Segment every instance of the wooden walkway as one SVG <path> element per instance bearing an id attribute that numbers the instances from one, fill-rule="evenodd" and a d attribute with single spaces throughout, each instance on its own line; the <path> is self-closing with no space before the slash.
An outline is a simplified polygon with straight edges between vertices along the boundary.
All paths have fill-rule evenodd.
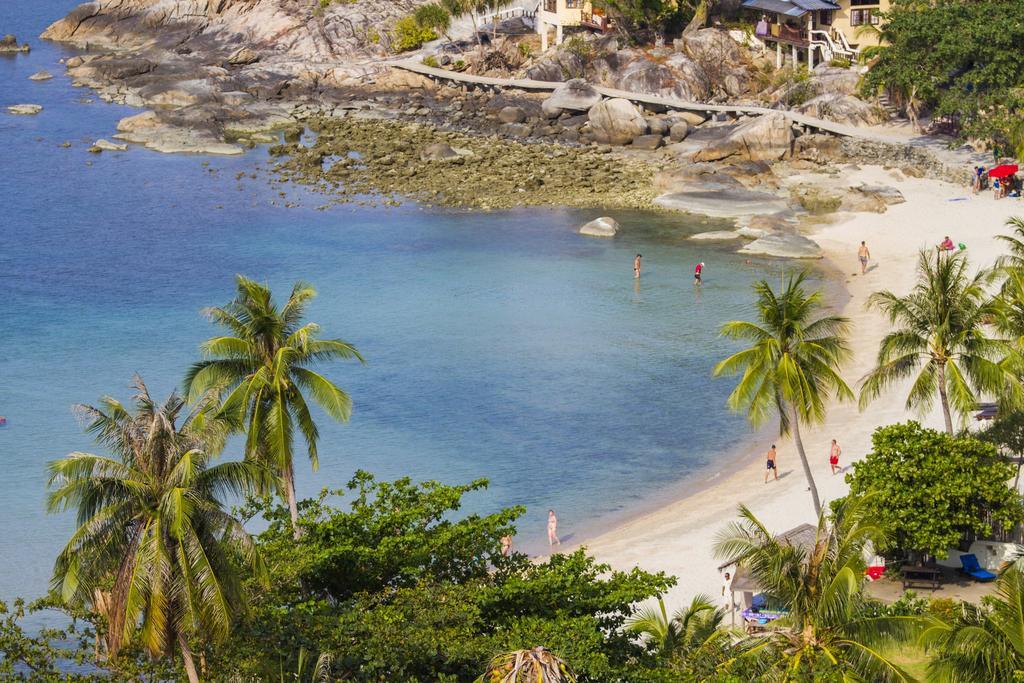
<path id="1" fill-rule="evenodd" d="M 686 101 L 674 98 L 626 91 L 600 86 L 594 86 L 599 93 L 606 97 L 627 99 L 635 104 L 657 109 L 694 112 L 709 117 L 714 114 L 761 116 L 765 114 L 780 113 L 794 123 L 813 131 L 887 144 L 907 144 L 902 140 L 891 138 L 858 128 L 808 116 L 791 111 L 770 109 L 765 107 L 741 105 L 720 105 Z M 471 88 L 498 89 L 515 89 L 533 92 L 551 92 L 563 83 L 523 79 L 507 79 L 467 74 L 428 66 L 413 60 L 402 60 L 389 63 L 392 67 L 419 74 L 436 81 L 443 81 Z"/>

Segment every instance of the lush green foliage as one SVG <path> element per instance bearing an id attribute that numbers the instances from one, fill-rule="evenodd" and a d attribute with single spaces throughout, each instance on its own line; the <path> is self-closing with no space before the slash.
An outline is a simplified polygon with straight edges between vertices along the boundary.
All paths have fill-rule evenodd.
<path id="1" fill-rule="evenodd" d="M 1019 681 L 1024 679 L 1024 571 L 1015 563 L 1000 575 L 996 594 L 986 598 L 982 606 L 963 603 L 950 613 L 944 621 L 936 623 L 924 633 L 922 640 L 931 650 L 932 654 L 928 674 L 933 680 L 951 683 L 974 683 L 978 681 Z"/>
<path id="2" fill-rule="evenodd" d="M 878 541 L 885 535 L 873 522 L 874 510 L 862 500 L 837 505 L 831 520 L 820 514 L 813 540 L 806 546 L 776 538 L 747 508 L 741 508 L 741 521 L 732 523 L 720 536 L 715 549 L 721 559 L 742 561 L 744 569 L 755 579 L 770 600 L 785 606 L 789 613 L 764 634 L 750 636 L 738 645 L 737 658 L 757 680 L 813 681 L 861 680 L 883 682 L 909 680 L 909 675 L 880 653 L 879 647 L 910 641 L 924 625 L 920 617 L 879 615 L 878 606 L 863 593 L 865 563 L 862 555 L 866 541 Z"/>
<path id="3" fill-rule="evenodd" d="M 90 420 L 88 429 L 115 457 L 76 452 L 49 464 L 51 494 L 48 501 L 50 512 L 76 510 L 78 529 L 56 560 L 52 582 L 63 603 L 74 609 L 87 605 L 108 619 L 107 650 L 112 660 L 135 635 L 151 654 L 160 656 L 180 647 L 187 666 L 191 664 L 190 643 L 226 640 L 233 620 L 244 606 L 236 569 L 244 561 L 256 579 L 265 580 L 261 559 L 240 521 L 226 512 L 221 497 L 270 490 L 274 478 L 259 465 L 239 462 L 212 464 L 225 430 L 203 410 L 204 404 L 183 417 L 185 402 L 174 393 L 161 405 L 152 400 L 142 380 L 136 377 L 135 406 L 130 410 L 112 398 L 104 398 L 101 409 L 84 405 L 81 410 Z"/>
<path id="4" fill-rule="evenodd" d="M 934 556 L 945 557 L 948 548 L 956 546 L 965 532 L 972 532 L 984 536 L 990 533 L 993 524 L 1007 529 L 1024 518 L 1024 511 L 1018 497 L 1007 483 L 1014 475 L 1014 468 L 1000 456 L 994 445 L 971 438 L 956 438 L 911 422 L 880 428 L 872 435 L 872 451 L 862 461 L 854 463 L 854 471 L 847 475 L 851 497 L 869 496 L 880 503 L 874 508 L 875 522 L 887 532 L 887 541 L 881 545 L 882 549 L 924 552 Z"/>
<path id="5" fill-rule="evenodd" d="M 302 281 L 295 284 L 285 304 L 278 308 L 267 285 L 237 276 L 237 296 L 225 306 L 209 308 L 204 313 L 228 334 L 209 339 L 201 348 L 206 358 L 190 367 L 185 379 L 185 388 L 191 400 L 212 394 L 221 400 L 218 416 L 246 433 L 245 460 L 265 465 L 278 476 L 294 522 L 297 516 L 294 483 L 294 442 L 296 428 L 305 440 L 309 459 L 314 469 L 318 466 L 317 446 L 319 433 L 309 407 L 308 395 L 328 416 L 339 422 L 347 421 L 351 413 L 351 399 L 337 384 L 313 369 L 321 364 L 341 360 L 364 360 L 355 347 L 339 339 L 319 339 L 320 325 L 303 321 L 306 309 L 317 292 Z"/>
<path id="6" fill-rule="evenodd" d="M 593 0 L 594 7 L 603 10 L 616 21 L 624 36 L 633 39 L 652 38 L 651 34 L 677 30 L 693 15 L 693 9 L 688 2 L 676 2 L 672 0 Z"/>
<path id="7" fill-rule="evenodd" d="M 333 673 L 361 681 L 474 680 L 495 654 L 543 646 L 567 661 L 581 681 L 634 680 L 631 666 L 644 652 L 623 629 L 635 602 L 655 596 L 672 584 L 672 579 L 635 570 L 628 573 L 610 572 L 580 551 L 535 565 L 522 555 L 500 556 L 500 538 L 514 532 L 513 523 L 523 510 L 517 507 L 487 515 L 455 516 L 464 495 L 483 489 L 483 480 L 464 486 L 447 486 L 432 482 L 415 485 L 409 479 L 381 483 L 361 472 L 349 484 L 347 510 L 331 505 L 336 492 L 302 503 L 302 537 L 293 538 L 286 509 L 262 503 L 251 505 L 249 514 L 262 513 L 270 522 L 269 528 L 256 539 L 273 579 L 269 591 L 250 584 L 251 613 L 226 647 L 213 649 L 207 655 L 215 670 L 261 679 L 284 666 L 289 669 L 301 647 L 314 652 L 331 652 Z"/>
<path id="8" fill-rule="evenodd" d="M 413 15 L 415 22 L 420 26 L 431 30 L 437 34 L 447 35 L 447 32 L 451 24 L 452 17 L 448 10 L 439 3 L 435 2 L 419 6 L 415 11 Z"/>
<path id="9" fill-rule="evenodd" d="M 417 49 L 425 43 L 435 39 L 439 36 L 432 27 L 421 25 L 415 16 L 410 15 L 397 20 L 392 29 L 392 46 L 395 51 L 402 52 Z"/>
<path id="10" fill-rule="evenodd" d="M 986 324 L 998 316 L 999 306 L 988 292 L 998 273 L 985 269 L 970 275 L 968 261 L 962 252 L 923 251 L 919 254 L 917 283 L 909 294 L 901 297 L 889 291 L 876 292 L 867 300 L 870 306 L 883 312 L 894 328 L 881 341 L 875 368 L 863 379 L 860 402 L 862 408 L 896 383 L 914 377 L 906 402 L 907 408 L 928 411 L 939 397 L 948 434 L 953 435 L 953 410 L 962 423 L 975 407 L 981 392 L 992 392 L 1010 401 L 1019 397 L 1020 382 L 1013 372 L 1013 364 L 1004 362 L 1010 354 L 1011 347 L 1004 339 L 990 335 Z"/>
<path id="11" fill-rule="evenodd" d="M 821 510 L 817 489 L 799 435 L 799 422 L 814 424 L 824 420 L 826 401 L 834 396 L 839 399 L 852 398 L 852 392 L 838 373 L 838 368 L 850 355 L 846 340 L 849 324 L 847 318 L 831 315 L 817 316 L 822 307 L 820 292 L 807 293 L 804 287 L 806 272 L 786 276 L 782 291 L 777 294 L 766 280 L 754 284 L 758 322 L 734 321 L 723 325 L 721 335 L 750 342 L 751 346 L 734 354 L 717 364 L 713 370 L 713 376 L 742 374 L 740 381 L 727 400 L 731 410 L 746 412 L 751 423 L 757 427 L 775 414 L 780 418 L 780 434 L 792 433 L 812 495 L 815 511 Z"/>
<path id="12" fill-rule="evenodd" d="M 725 611 L 716 606 L 712 599 L 704 595 L 696 595 L 689 605 L 677 610 L 670 618 L 663 600 L 659 599 L 656 607 L 641 608 L 628 623 L 629 631 L 642 637 L 656 663 L 665 664 L 669 670 L 679 673 L 688 679 L 707 680 L 724 668 L 732 654 L 732 645 L 738 634 L 723 626 Z"/>
<path id="13" fill-rule="evenodd" d="M 1024 110 L 1024 50 L 1024 4 L 1016 0 L 974 0 L 941 2 L 899 2 L 885 16 L 882 36 L 888 45 L 873 52 L 879 57 L 865 79 L 865 87 L 871 91 L 884 87 L 903 98 L 906 103 L 932 109 L 937 115 L 955 117 L 963 127 L 963 135 L 989 140 L 1005 147 L 1012 144 Z"/>

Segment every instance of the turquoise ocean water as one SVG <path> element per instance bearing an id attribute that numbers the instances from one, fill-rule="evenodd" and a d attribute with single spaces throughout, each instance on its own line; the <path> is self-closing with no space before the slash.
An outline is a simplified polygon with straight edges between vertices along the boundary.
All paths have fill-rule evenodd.
<path id="1" fill-rule="evenodd" d="M 72 88 L 57 60 L 69 52 L 36 38 L 46 24 L 74 6 L 73 0 L 2 0 L 0 30 L 32 43 L 32 54 L 0 58 L 0 410 L 9 422 L 0 432 L 0 599 L 44 592 L 53 557 L 71 532 L 72 517 L 45 515 L 45 462 L 72 451 L 92 448 L 70 408 L 108 393 L 127 399 L 130 376 L 139 371 L 157 396 L 172 390 L 212 329 L 199 315 L 200 308 L 230 299 L 235 272 L 268 281 L 282 292 L 300 277 L 321 291 L 310 314 L 327 332 L 355 343 L 369 359 L 368 366 L 338 366 L 329 373 L 355 397 L 355 415 L 346 427 L 322 422 L 321 469 L 315 474 L 299 463 L 299 495 L 343 485 L 358 467 L 387 478 L 405 475 L 459 482 L 488 476 L 492 490 L 468 498 L 467 508 L 481 512 L 516 503 L 529 506 L 518 540 L 528 551 L 542 548 L 546 508 L 558 510 L 563 534 L 579 539 L 596 532 L 736 446 L 746 427 L 723 407 L 731 383 L 710 380 L 710 368 L 731 349 L 715 334 L 721 321 L 750 315 L 750 282 L 777 266 L 686 242 L 685 235 L 718 226 L 676 216 L 616 212 L 625 229 L 614 241 L 579 237 L 574 228 L 601 211 L 534 210 L 480 213 L 342 207 L 323 212 L 297 188 L 289 193 L 302 206 L 287 210 L 263 177 L 238 184 L 235 175 L 267 163 L 263 150 L 231 159 L 160 155 L 141 149 L 91 156 L 85 149 L 133 110 L 98 102 L 90 92 Z M 46 107 L 38 117 L 9 116 L 5 105 L 36 102 Z M 699 291 L 692 286 L 692 267 L 699 260 L 707 261 L 707 284 Z M 640 251 L 646 268 L 639 286 L 632 279 L 632 256 Z M 47 83 L 30 82 L 27 76 L 44 67 L 56 76 Z"/>

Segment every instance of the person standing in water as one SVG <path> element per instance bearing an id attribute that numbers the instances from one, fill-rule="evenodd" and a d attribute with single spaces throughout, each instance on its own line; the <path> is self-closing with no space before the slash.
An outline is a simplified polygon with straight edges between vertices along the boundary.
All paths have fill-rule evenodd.
<path id="1" fill-rule="evenodd" d="M 862 275 L 866 273 L 867 266 L 870 259 L 870 252 L 866 245 L 866 241 L 862 241 L 858 251 L 858 256 L 861 266 Z"/>
<path id="2" fill-rule="evenodd" d="M 642 255 L 638 253 L 635 258 L 634 263 L 634 277 L 638 279 L 641 274 L 641 263 Z"/>
<path id="3" fill-rule="evenodd" d="M 704 262 L 701 262 L 696 265 L 694 273 L 694 284 L 698 285 L 702 284 L 702 273 L 705 265 Z"/>
<path id="4" fill-rule="evenodd" d="M 778 475 L 777 454 L 776 445 L 773 443 L 766 455 L 766 469 L 764 481 L 767 484 L 769 473 L 774 473 L 774 480 L 778 480 Z"/>
<path id="5" fill-rule="evenodd" d="M 560 541 L 557 535 L 557 518 L 553 509 L 550 509 L 548 517 L 547 526 L 549 545 L 560 545 Z"/>
<path id="6" fill-rule="evenodd" d="M 832 439 L 829 456 L 829 461 L 833 476 L 839 471 L 839 458 L 842 451 L 836 439 Z"/>

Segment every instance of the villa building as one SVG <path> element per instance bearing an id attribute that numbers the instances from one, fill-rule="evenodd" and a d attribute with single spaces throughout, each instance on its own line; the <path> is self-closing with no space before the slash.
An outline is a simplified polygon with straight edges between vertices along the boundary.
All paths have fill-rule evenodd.
<path id="1" fill-rule="evenodd" d="M 607 18 L 601 10 L 593 8 L 590 0 L 540 0 L 537 10 L 535 20 L 536 29 L 541 37 L 542 49 L 547 51 L 549 42 L 549 34 L 554 31 L 555 44 L 560 45 L 564 38 L 566 28 L 581 27 L 604 32 L 609 28 Z"/>
<path id="2" fill-rule="evenodd" d="M 864 47 L 877 45 L 879 41 L 878 32 L 882 14 L 890 9 L 890 0 L 743 0 L 742 7 L 753 13 L 760 13 L 755 32 L 757 38 L 776 50 L 776 65 L 782 67 L 786 52 L 790 52 L 792 64 L 800 63 L 801 59 L 812 69 L 816 63 L 827 62 L 835 58 L 845 58 L 854 61 Z"/>

